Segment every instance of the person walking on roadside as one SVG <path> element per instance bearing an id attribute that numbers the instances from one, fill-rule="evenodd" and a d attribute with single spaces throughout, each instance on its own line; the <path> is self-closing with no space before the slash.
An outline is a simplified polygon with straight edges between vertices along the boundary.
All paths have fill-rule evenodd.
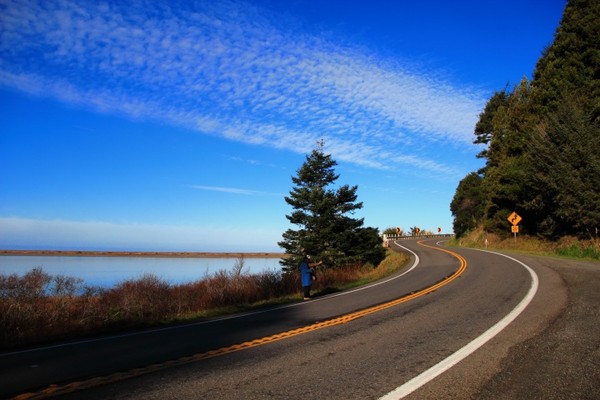
<path id="1" fill-rule="evenodd" d="M 322 264 L 322 261 L 315 263 L 310 263 L 310 255 L 306 255 L 302 261 L 299 266 L 299 269 L 301 274 L 301 278 L 304 297 L 304 300 L 311 300 L 310 292 L 312 284 L 313 279 L 315 279 L 315 272 L 314 268 Z"/>

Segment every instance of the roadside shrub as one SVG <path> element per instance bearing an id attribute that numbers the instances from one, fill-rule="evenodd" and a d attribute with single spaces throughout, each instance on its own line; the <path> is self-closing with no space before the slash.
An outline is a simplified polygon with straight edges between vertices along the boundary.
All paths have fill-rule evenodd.
<path id="1" fill-rule="evenodd" d="M 190 283 L 173 286 L 171 290 L 171 297 L 174 313 L 174 317 L 182 317 L 204 308 L 201 297 L 201 293 L 205 292 L 206 284 L 203 280 Z"/>
<path id="2" fill-rule="evenodd" d="M 0 275 L 0 349 L 12 348 L 47 341 L 113 331 L 126 328 L 139 327 L 193 317 L 211 310 L 227 307 L 239 307 L 299 294 L 301 288 L 299 271 L 280 272 L 273 270 L 253 275 L 244 273 L 244 258 L 240 258 L 230 271 L 222 270 L 189 284 L 172 285 L 152 274 L 146 274 L 137 279 L 125 280 L 111 289 L 106 289 L 84 286 L 80 279 L 60 275 L 52 276 L 46 273 L 40 268 L 35 268 L 23 275 Z M 325 292 L 364 278 L 372 280 L 381 269 L 368 265 L 351 264 L 344 268 L 326 269 L 320 270 L 313 289 Z"/>
<path id="3" fill-rule="evenodd" d="M 107 291 L 104 289 L 93 287 L 85 286 L 79 296 L 73 299 L 75 304 L 73 306 L 79 310 L 79 315 L 77 323 L 78 330 L 83 331 L 87 329 L 92 330 L 100 328 L 106 324 L 107 320 L 107 309 L 106 304 L 102 301 Z"/>
<path id="4" fill-rule="evenodd" d="M 360 267 L 355 264 L 350 264 L 345 267 L 337 268 L 326 268 L 317 272 L 317 280 L 315 286 L 314 284 L 316 290 L 332 287 L 345 284 L 358 278 L 360 271 Z"/>
<path id="5" fill-rule="evenodd" d="M 557 247 L 555 251 L 559 255 L 578 258 L 584 258 L 600 260 L 600 241 L 575 241 L 570 243 Z"/>
<path id="6" fill-rule="evenodd" d="M 285 297 L 299 293 L 301 286 L 300 276 L 299 271 L 289 270 L 291 271 L 280 271 L 272 270 L 270 271 L 264 271 L 263 273 L 253 276 L 256 283 L 257 289 L 260 293 L 261 300 L 267 300 Z"/>
<path id="7" fill-rule="evenodd" d="M 103 300 L 109 308 L 109 314 L 107 319 L 113 322 L 125 322 L 129 323 L 150 320 L 159 320 L 168 316 L 172 313 L 170 297 L 170 285 L 165 281 L 152 274 L 145 274 L 141 278 L 124 281 L 108 292 L 103 296 Z"/>
<path id="8" fill-rule="evenodd" d="M 42 333 L 47 336 L 57 336 L 66 329 L 71 330 L 78 319 L 79 309 L 74 303 L 78 291 L 81 287 L 82 281 L 76 278 L 61 275 L 51 276 L 38 267 L 31 270 L 21 277 L 16 274 L 12 274 L 8 276 L 0 275 L 0 309 L 1 339 L 4 344 L 18 343 L 25 338 L 34 338 Z"/>

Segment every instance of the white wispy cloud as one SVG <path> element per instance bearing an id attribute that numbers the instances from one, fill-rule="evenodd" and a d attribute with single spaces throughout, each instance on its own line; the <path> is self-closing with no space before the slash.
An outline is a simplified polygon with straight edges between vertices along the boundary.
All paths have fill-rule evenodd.
<path id="1" fill-rule="evenodd" d="M 167 2 L 152 2 L 152 10 L 143 2 L 95 2 L 17 0 L 0 4 L 0 85 L 104 112 L 119 113 L 132 118 L 154 119 L 237 141 L 286 149 L 301 153 L 309 152 L 320 137 L 325 139 L 328 150 L 338 159 L 374 168 L 390 168 L 418 159 L 417 167 L 434 172 L 450 172 L 452 167 L 419 154 L 421 143 L 470 144 L 474 125 L 484 100 L 483 94 L 469 88 L 458 88 L 426 71 L 419 71 L 379 57 L 362 48 L 343 46 L 317 36 L 288 29 L 280 17 L 246 3 L 234 1 L 205 2 L 172 6 Z"/>
<path id="2" fill-rule="evenodd" d="M 255 190 L 245 189 L 239 188 L 223 187 L 213 186 L 193 185 L 189 185 L 190 188 L 198 190 L 212 191 L 228 193 L 230 194 L 260 196 L 284 196 L 283 194 L 279 193 L 268 192 Z"/>

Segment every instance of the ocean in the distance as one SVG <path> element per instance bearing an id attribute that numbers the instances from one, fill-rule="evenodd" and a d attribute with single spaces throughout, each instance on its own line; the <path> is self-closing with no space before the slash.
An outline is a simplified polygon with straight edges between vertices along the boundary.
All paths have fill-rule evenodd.
<path id="1" fill-rule="evenodd" d="M 51 275 L 63 275 L 83 279 L 83 285 L 106 288 L 110 288 L 126 280 L 139 278 L 145 274 L 153 274 L 171 284 L 189 283 L 222 270 L 232 271 L 239 258 L 214 258 L 138 257 L 46 256 L 0 256 L 0 274 L 5 275 L 15 274 L 22 275 L 34 268 L 41 267 L 43 271 Z M 256 258 L 248 257 L 243 259 L 243 273 L 255 274 L 267 271 L 281 271 L 278 258 Z"/>

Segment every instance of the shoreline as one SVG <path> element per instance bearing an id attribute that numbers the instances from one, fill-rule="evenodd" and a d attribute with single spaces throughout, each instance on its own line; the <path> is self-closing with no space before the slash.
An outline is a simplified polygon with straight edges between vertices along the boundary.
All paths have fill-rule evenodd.
<path id="1" fill-rule="evenodd" d="M 0 256 L 42 256 L 97 257 L 140 257 L 163 258 L 237 258 L 241 257 L 246 258 L 281 258 L 286 256 L 286 253 L 264 252 L 175 252 L 131 251 L 110 251 L 68 250 L 0 250 Z"/>

